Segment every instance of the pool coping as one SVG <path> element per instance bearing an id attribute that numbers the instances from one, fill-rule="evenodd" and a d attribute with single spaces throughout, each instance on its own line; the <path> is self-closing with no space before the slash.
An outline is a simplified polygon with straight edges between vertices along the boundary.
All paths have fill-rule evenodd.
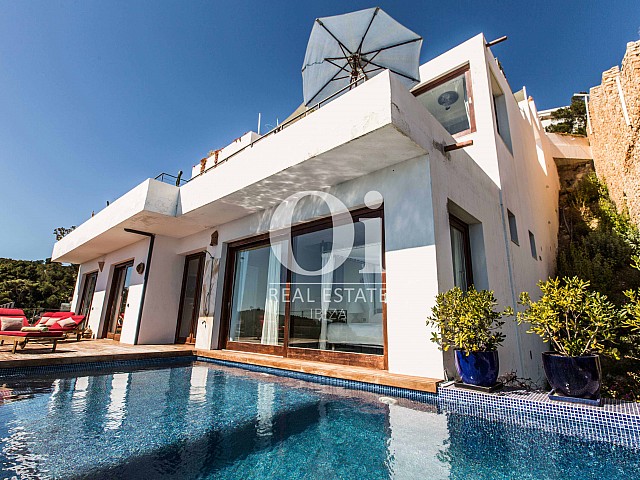
<path id="1" fill-rule="evenodd" d="M 161 355 L 145 354 L 133 359 L 131 355 L 113 355 L 109 360 L 95 361 L 72 361 L 50 365 L 38 365 L 0 368 L 0 382 L 20 377 L 92 371 L 180 366 L 200 362 L 286 377 L 313 383 L 369 392 L 386 396 L 402 398 L 436 405 L 441 413 L 453 413 L 472 416 L 529 428 L 534 428 L 595 441 L 602 441 L 640 449 L 640 404 L 608 401 L 602 407 L 553 401 L 549 399 L 546 392 L 531 392 L 517 390 L 489 393 L 472 391 L 452 386 L 439 386 L 436 393 L 427 392 L 357 380 L 352 380 L 267 366 L 218 359 L 200 355 L 195 351 L 170 355 L 166 351 Z"/>

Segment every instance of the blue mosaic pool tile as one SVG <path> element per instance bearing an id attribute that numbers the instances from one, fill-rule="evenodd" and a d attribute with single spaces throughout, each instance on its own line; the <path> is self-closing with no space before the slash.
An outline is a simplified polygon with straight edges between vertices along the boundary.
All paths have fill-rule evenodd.
<path id="1" fill-rule="evenodd" d="M 356 390 L 366 391 L 382 395 L 413 400 L 424 403 L 434 403 L 438 400 L 436 394 L 414 390 L 350 380 L 336 378 L 263 366 L 254 365 L 237 362 L 207 358 L 208 357 L 197 357 L 198 361 L 230 367 L 240 368 L 251 371 L 270 374 L 287 377 L 319 384 L 341 387 Z"/>
<path id="2" fill-rule="evenodd" d="M 529 428 L 541 429 L 546 431 L 638 448 L 640 447 L 640 404 L 606 400 L 602 407 L 551 401 L 545 392 L 508 391 L 493 393 L 486 393 L 461 389 L 451 386 L 439 388 L 437 394 L 358 381 L 341 379 L 319 375 L 196 356 L 182 356 L 132 360 L 124 360 L 32 367 L 0 368 L 0 380 L 29 377 L 48 376 L 63 373 L 81 373 L 150 368 L 161 368 L 189 365 L 195 361 L 286 377 L 319 384 L 369 392 L 381 395 L 412 400 L 433 405 L 443 413 L 453 413 L 474 416 Z"/>
<path id="3" fill-rule="evenodd" d="M 111 371 L 123 369 L 142 368 L 160 368 L 185 365 L 191 365 L 195 359 L 195 356 L 187 355 L 188 356 L 160 357 L 146 359 L 128 360 L 119 360 L 95 362 L 77 363 L 58 365 L 20 367 L 0 368 L 0 381 L 4 379 L 14 379 L 17 377 L 33 377 L 63 373 Z"/>
<path id="4" fill-rule="evenodd" d="M 640 447 L 640 405 L 606 400 L 603 407 L 595 407 L 587 405 L 560 403 L 551 401 L 545 392 L 537 392 L 483 393 L 460 389 L 453 387 L 439 388 L 437 395 L 413 390 L 335 378 L 262 366 L 198 357 L 200 361 L 259 372 L 283 376 L 316 383 L 372 392 L 378 394 L 413 400 L 425 403 L 435 403 L 443 413 L 459 413 L 564 434 L 600 441 L 605 441 L 626 446 Z"/>
<path id="5" fill-rule="evenodd" d="M 558 433 L 634 447 L 640 447 L 640 405 L 608 401 L 601 407 L 555 402 L 549 399 L 546 393 L 518 391 L 496 394 L 479 393 L 453 387 L 439 388 L 438 394 L 439 406 L 444 413 L 460 413 Z"/>

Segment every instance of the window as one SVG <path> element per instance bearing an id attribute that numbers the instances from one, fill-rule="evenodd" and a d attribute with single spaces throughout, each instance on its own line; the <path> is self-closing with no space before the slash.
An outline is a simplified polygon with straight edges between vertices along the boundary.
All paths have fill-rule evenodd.
<path id="1" fill-rule="evenodd" d="M 510 234 L 511 241 L 517 245 L 519 245 L 519 242 L 517 228 L 517 224 L 515 215 L 509 210 L 507 210 L 508 215 L 508 219 Z"/>
<path id="2" fill-rule="evenodd" d="M 382 210 L 364 210 L 352 213 L 354 233 L 352 248 L 341 248 L 333 243 L 346 224 L 333 225 L 330 218 L 292 228 L 291 240 L 273 243 L 268 239 L 249 240 L 230 247 L 230 254 L 227 290 L 231 296 L 228 301 L 227 326 L 227 348 L 277 354 L 295 358 L 316 358 L 343 363 L 335 356 L 355 354 L 347 363 L 382 367 L 384 359 L 383 308 L 383 229 Z M 294 262 L 308 274 L 288 270 L 277 258 L 286 258 L 290 246 Z"/>
<path id="3" fill-rule="evenodd" d="M 529 238 L 530 242 L 531 254 L 534 259 L 538 260 L 537 250 L 536 245 L 535 237 L 533 233 L 529 230 Z"/>
<path id="4" fill-rule="evenodd" d="M 512 145 L 507 108 L 506 98 L 493 75 L 491 75 L 491 82 L 492 92 L 496 122 L 496 128 L 498 133 L 511 153 L 513 152 Z"/>
<path id="5" fill-rule="evenodd" d="M 381 287 L 382 257 L 382 218 L 364 218 L 354 223 L 355 239 L 353 248 L 349 251 L 331 248 L 333 237 L 342 226 L 332 227 L 295 236 L 292 245 L 297 263 L 306 270 L 316 271 L 327 265 L 331 265 L 331 271 L 319 275 L 309 276 L 292 273 L 291 314 L 289 347 L 317 349 L 382 355 L 384 353 Z M 368 231 L 365 236 L 365 223 Z"/>
<path id="6" fill-rule="evenodd" d="M 466 292 L 473 283 L 471 257 L 471 249 L 469 231 L 469 226 L 454 216 L 450 216 L 450 228 L 452 251 L 452 258 L 454 278 L 454 285 Z"/>
<path id="7" fill-rule="evenodd" d="M 283 243 L 277 243 L 273 245 L 268 244 L 238 251 L 235 257 L 235 262 L 233 288 L 233 300 L 230 319 L 229 340 L 235 342 L 253 343 L 272 346 L 282 346 L 284 339 L 284 316 L 285 310 L 281 286 L 286 284 L 285 270 L 276 257 L 277 250 L 283 249 Z"/>
<path id="8" fill-rule="evenodd" d="M 83 315 L 86 317 L 88 317 L 91 307 L 96 285 L 98 272 L 91 272 L 93 273 L 86 274 L 84 278 L 84 285 L 80 303 L 80 305 L 77 311 L 79 315 Z"/>
<path id="9" fill-rule="evenodd" d="M 475 132 L 475 123 L 473 105 L 473 99 L 469 67 L 468 65 L 437 80 L 417 89 L 413 93 L 427 109 L 444 127 L 451 135 Z"/>

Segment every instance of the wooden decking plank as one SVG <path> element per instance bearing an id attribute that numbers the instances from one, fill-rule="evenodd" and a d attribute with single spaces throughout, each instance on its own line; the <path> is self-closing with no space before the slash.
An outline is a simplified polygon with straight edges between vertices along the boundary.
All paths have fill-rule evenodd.
<path id="1" fill-rule="evenodd" d="M 442 380 L 431 378 L 392 373 L 387 371 L 361 367 L 332 364 L 258 354 L 225 350 L 198 350 L 197 355 L 205 357 L 215 359 L 282 369 L 286 370 L 363 382 L 435 393 L 438 385 Z"/>

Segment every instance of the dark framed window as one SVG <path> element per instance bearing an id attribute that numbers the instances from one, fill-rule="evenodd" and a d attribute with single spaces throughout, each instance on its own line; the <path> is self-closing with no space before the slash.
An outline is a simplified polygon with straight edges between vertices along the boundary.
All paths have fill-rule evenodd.
<path id="1" fill-rule="evenodd" d="M 129 261 L 115 266 L 112 281 L 105 323 L 103 330 L 103 337 L 119 341 L 123 327 L 123 323 L 126 311 L 129 290 L 133 268 L 133 261 Z"/>
<path id="2" fill-rule="evenodd" d="M 291 228 L 291 249 L 285 240 L 275 241 L 264 235 L 230 244 L 225 282 L 224 345 L 228 349 L 274 354 L 283 356 L 381 368 L 386 368 L 384 286 L 383 209 L 364 209 L 351 212 L 354 231 L 354 247 L 343 250 L 332 244 L 334 234 L 346 227 L 346 221 L 333 224 L 330 217 Z M 279 261 L 288 251 L 296 262 L 307 274 L 291 271 Z M 329 270 L 320 272 L 325 266 L 330 266 Z"/>
<path id="3" fill-rule="evenodd" d="M 511 241 L 517 245 L 519 245 L 519 242 L 517 228 L 517 223 L 515 215 L 509 210 L 507 210 L 510 235 Z"/>
<path id="4" fill-rule="evenodd" d="M 417 88 L 413 91 L 414 95 L 443 126 L 451 135 L 464 135 L 476 131 L 471 76 L 468 64 L 442 77 Z"/>
<path id="5" fill-rule="evenodd" d="M 195 344 L 195 339 L 197 331 L 197 323 L 200 312 L 200 304 L 206 256 L 205 252 L 198 252 L 198 253 L 186 256 L 181 290 L 176 336 L 175 343 L 182 343 Z"/>
<path id="6" fill-rule="evenodd" d="M 455 216 L 450 215 L 449 220 L 452 251 L 452 259 L 454 278 L 454 285 L 466 292 L 473 283 L 470 236 L 469 233 L 469 226 Z"/>
<path id="7" fill-rule="evenodd" d="M 535 237 L 533 233 L 530 231 L 528 232 L 529 236 L 531 252 L 532 257 L 536 260 L 538 260 L 537 250 Z"/>
<path id="8" fill-rule="evenodd" d="M 91 307 L 96 285 L 98 273 L 97 271 L 86 274 L 84 277 L 83 287 L 81 299 L 77 313 L 86 317 L 88 317 Z"/>

